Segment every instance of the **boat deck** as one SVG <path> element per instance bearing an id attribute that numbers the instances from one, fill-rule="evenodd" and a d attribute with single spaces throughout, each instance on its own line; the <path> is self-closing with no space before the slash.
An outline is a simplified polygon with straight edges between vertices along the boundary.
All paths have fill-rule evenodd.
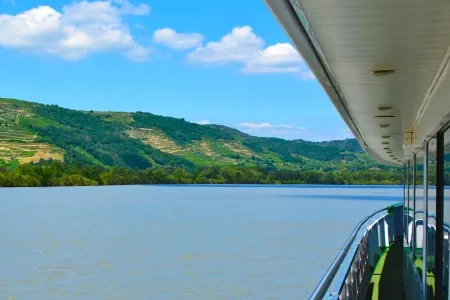
<path id="1" fill-rule="evenodd" d="M 403 267 L 402 264 L 403 246 L 400 240 L 398 240 L 385 249 L 378 260 L 370 281 L 366 296 L 366 300 L 375 299 L 385 300 L 386 299 L 396 299 L 400 300 L 405 298 L 403 287 L 402 272 Z"/>
<path id="2" fill-rule="evenodd" d="M 434 299 L 435 297 L 435 278 L 433 272 L 429 271 L 427 271 L 427 299 Z M 419 274 L 422 274 L 423 262 L 421 257 L 415 259 L 415 265 L 417 269 Z"/>

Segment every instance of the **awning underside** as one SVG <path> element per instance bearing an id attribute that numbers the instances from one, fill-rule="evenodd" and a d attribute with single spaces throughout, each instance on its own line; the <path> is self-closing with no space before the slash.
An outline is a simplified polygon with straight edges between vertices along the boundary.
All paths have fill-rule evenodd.
<path id="1" fill-rule="evenodd" d="M 266 0 L 269 7 L 283 26 L 295 45 L 327 92 L 346 122 L 365 149 L 377 159 L 386 163 L 399 163 L 411 154 L 447 120 L 450 112 L 450 82 L 447 76 L 450 39 L 450 1 L 394 1 L 390 0 L 372 1 L 347 0 L 343 1 L 315 0 Z M 373 71 L 387 70 L 387 74 L 375 76 Z M 309 42 L 299 37 L 303 31 Z"/>

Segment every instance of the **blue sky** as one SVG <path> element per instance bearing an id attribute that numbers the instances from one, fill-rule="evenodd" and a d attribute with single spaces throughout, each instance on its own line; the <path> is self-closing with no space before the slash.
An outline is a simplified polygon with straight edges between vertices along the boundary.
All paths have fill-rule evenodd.
<path id="1" fill-rule="evenodd" d="M 206 1 L 202 0 L 180 1 L 155 0 L 144 2 L 121 0 L 99 1 L 14 0 L 0 0 L 0 66 L 1 96 L 59 105 L 68 108 L 89 110 L 142 111 L 182 118 L 194 122 L 223 124 L 258 136 L 275 136 L 289 139 L 326 140 L 352 137 L 347 127 L 301 58 L 290 44 L 289 40 L 262 0 Z"/>

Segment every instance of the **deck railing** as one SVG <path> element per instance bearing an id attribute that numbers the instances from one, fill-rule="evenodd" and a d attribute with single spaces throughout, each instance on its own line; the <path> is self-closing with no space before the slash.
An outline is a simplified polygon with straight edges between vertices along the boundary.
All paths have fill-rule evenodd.
<path id="1" fill-rule="evenodd" d="M 359 222 L 339 252 L 337 256 L 309 298 L 310 300 L 329 299 L 360 299 L 364 298 L 368 285 L 371 272 L 375 265 L 377 256 L 381 254 L 381 247 L 387 247 L 397 238 L 402 236 L 403 224 L 403 202 L 395 205 L 389 206 L 378 210 L 367 216 Z"/>

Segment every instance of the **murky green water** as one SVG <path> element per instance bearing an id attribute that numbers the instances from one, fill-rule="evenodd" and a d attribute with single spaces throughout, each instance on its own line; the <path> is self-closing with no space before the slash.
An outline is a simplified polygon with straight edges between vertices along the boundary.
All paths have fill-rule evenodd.
<path id="1" fill-rule="evenodd" d="M 402 188 L 367 188 L 291 186 L 126 186 L 115 187 L 0 189 L 0 299 L 306 299 L 359 219 L 373 210 L 401 200 Z"/>

